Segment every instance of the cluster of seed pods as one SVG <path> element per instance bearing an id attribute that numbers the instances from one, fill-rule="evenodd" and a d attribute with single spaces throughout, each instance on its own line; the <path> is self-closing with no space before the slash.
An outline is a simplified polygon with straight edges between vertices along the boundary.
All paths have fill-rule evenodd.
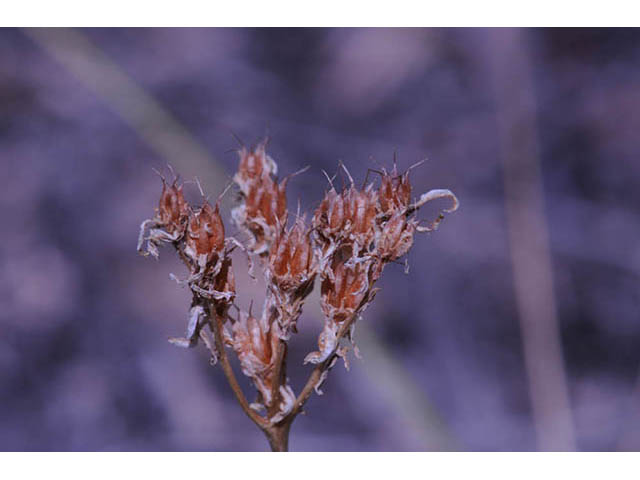
<path id="1" fill-rule="evenodd" d="M 340 346 L 341 337 L 353 342 L 353 331 L 356 321 L 372 301 L 377 291 L 375 285 L 386 265 L 404 256 L 412 246 L 415 233 L 435 230 L 443 215 L 430 225 L 422 226 L 415 215 L 421 206 L 435 198 L 448 198 L 454 203 L 443 212 L 452 212 L 458 208 L 457 198 L 448 190 L 433 190 L 413 200 L 408 170 L 400 175 L 395 165 L 391 172 L 380 170 L 380 184 L 377 188 L 371 183 L 358 189 L 346 168 L 342 167 L 350 183 L 339 192 L 330 180 L 328 189 L 312 217 L 310 226 L 299 214 L 289 222 L 286 195 L 288 177 L 278 183 L 276 162 L 266 153 L 266 141 L 251 149 L 241 148 L 239 167 L 234 177 L 239 193 L 239 202 L 232 212 L 233 221 L 244 237 L 242 243 L 231 237 L 227 239 L 217 203 L 212 206 L 206 199 L 198 209 L 188 204 L 177 181 L 169 184 L 163 179 L 160 201 L 154 217 L 141 223 L 138 252 L 157 257 L 160 244 L 172 244 L 189 270 L 188 278 L 177 282 L 189 287 L 193 296 L 185 337 L 169 339 L 176 345 L 193 348 L 202 339 L 210 351 L 214 360 L 218 359 L 220 344 L 231 347 L 237 355 L 243 373 L 252 380 L 259 394 L 250 407 L 255 410 L 267 410 L 266 419 L 274 424 L 285 418 L 294 407 L 296 398 L 286 378 L 285 368 L 287 344 L 296 328 L 305 301 L 319 276 L 324 325 L 318 339 L 318 350 L 306 356 L 305 361 L 326 366 L 316 387 L 316 391 L 337 357 L 345 358 L 349 345 Z M 229 315 L 236 296 L 231 253 L 238 246 L 257 260 L 263 270 L 267 288 L 263 309 L 259 316 L 238 310 L 237 316 Z M 211 333 L 219 333 L 223 343 L 211 338 Z"/>
<path id="2" fill-rule="evenodd" d="M 216 314 L 225 318 L 235 299 L 235 284 L 230 253 L 236 245 L 227 241 L 218 205 L 211 206 L 206 199 L 201 207 L 195 208 L 184 199 L 183 185 L 178 185 L 177 179 L 170 184 L 162 177 L 162 190 L 158 207 L 153 218 L 144 221 L 141 225 L 138 243 L 138 253 L 158 257 L 158 247 L 164 243 L 172 244 L 189 270 L 188 278 L 181 280 L 171 275 L 180 284 L 189 286 L 192 293 L 192 302 L 188 317 L 187 329 L 184 337 L 169 338 L 171 343 L 184 347 L 195 347 L 199 339 L 203 340 L 211 352 L 213 362 L 217 361 L 218 353 L 213 340 L 204 327 L 209 323 L 212 315 Z"/>
<path id="3" fill-rule="evenodd" d="M 266 145 L 262 143 L 250 151 L 243 147 L 239 152 L 240 162 L 238 171 L 234 177 L 234 181 L 239 188 L 241 201 L 239 205 L 232 210 L 232 216 L 236 225 L 247 234 L 249 241 L 248 248 L 251 253 L 264 256 L 268 255 L 268 251 L 276 236 L 279 228 L 285 225 L 287 220 L 286 193 L 287 178 L 279 184 L 273 179 L 277 173 L 277 165 L 266 152 Z"/>
<path id="4" fill-rule="evenodd" d="M 318 339 L 319 350 L 308 355 L 304 362 L 322 363 L 335 353 L 343 357 L 347 347 L 338 348 L 340 328 L 346 324 L 346 337 L 351 340 L 356 320 L 372 301 L 377 291 L 374 286 L 388 263 L 396 261 L 407 253 L 412 246 L 415 233 L 434 230 L 442 216 L 428 227 L 420 226 L 415 214 L 427 201 L 438 198 L 449 198 L 454 204 L 444 212 L 451 212 L 457 209 L 458 201 L 450 190 L 435 190 L 423 195 L 416 203 L 411 200 L 412 189 L 409 179 L 409 170 L 400 175 L 395 165 L 390 173 L 385 170 L 380 171 L 381 181 L 378 189 L 371 183 L 359 190 L 345 166 L 342 166 L 350 182 L 349 186 L 338 194 L 332 182 L 323 199 L 313 216 L 313 238 L 319 261 L 319 273 L 321 280 L 321 305 L 325 318 L 324 327 Z"/>

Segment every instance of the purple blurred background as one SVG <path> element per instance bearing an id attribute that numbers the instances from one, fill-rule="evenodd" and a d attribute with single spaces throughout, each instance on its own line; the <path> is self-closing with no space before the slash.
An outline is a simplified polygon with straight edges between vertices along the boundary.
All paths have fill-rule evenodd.
<path id="1" fill-rule="evenodd" d="M 231 130 L 249 144 L 270 134 L 270 152 L 285 175 L 309 164 L 312 169 L 290 182 L 289 202 L 310 210 L 321 198 L 326 184 L 321 169 L 334 172 L 340 159 L 361 182 L 368 167 L 390 166 L 396 149 L 402 169 L 426 157 L 428 161 L 411 174 L 416 194 L 432 188 L 451 188 L 461 200 L 461 210 L 447 217 L 437 233 L 416 238 L 407 276 L 400 265 L 386 268 L 376 300 L 355 331 L 364 360 L 353 359 L 350 373 L 339 365 L 332 371 L 322 397 L 314 396 L 292 427 L 291 450 L 640 450 L 640 328 L 639 315 L 640 233 L 640 31 L 634 29 L 498 30 L 470 29 L 140 29 L 27 30 L 4 29 L 0 31 L 0 203 L 3 224 L 0 257 L 0 450 L 266 450 L 267 441 L 236 405 L 220 369 L 210 367 L 204 346 L 188 352 L 169 345 L 166 338 L 184 333 L 189 294 L 169 279 L 169 272 L 185 275 L 173 252 L 165 248 L 158 263 L 135 255 L 139 222 L 153 215 L 161 185 L 153 170 L 170 163 L 187 178 L 199 175 L 207 192 L 217 196 L 237 167 Z M 309 299 L 290 353 L 289 375 L 297 392 L 309 370 L 301 361 L 313 348 L 322 322 L 316 294 Z M 239 304 L 261 303 L 263 286 L 248 281 L 241 257 L 237 263 Z M 229 234 L 232 196 L 227 196 L 223 211 Z"/>

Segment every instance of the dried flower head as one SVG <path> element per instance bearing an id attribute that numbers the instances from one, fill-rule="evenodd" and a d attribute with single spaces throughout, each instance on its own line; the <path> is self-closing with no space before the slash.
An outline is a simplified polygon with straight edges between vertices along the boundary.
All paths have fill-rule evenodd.
<path id="1" fill-rule="evenodd" d="M 265 319 L 256 319 L 251 313 L 240 312 L 238 319 L 232 325 L 233 339 L 233 347 L 237 354 L 244 374 L 252 379 L 261 395 L 265 405 L 270 405 L 272 399 L 271 390 L 277 350 L 279 340 Z"/>
<path id="2" fill-rule="evenodd" d="M 383 226 L 377 247 L 377 253 L 383 263 L 387 263 L 398 259 L 407 253 L 413 244 L 413 238 L 416 227 L 416 222 L 407 218 L 406 214 L 401 212 L 395 212 Z"/>
<path id="3" fill-rule="evenodd" d="M 431 190 L 414 201 L 408 170 L 400 175 L 395 164 L 391 171 L 380 170 L 380 184 L 377 189 L 372 182 L 358 189 L 345 165 L 340 165 L 349 181 L 347 187 L 337 192 L 332 180 L 308 227 L 303 216 L 297 215 L 289 227 L 285 188 L 292 174 L 278 183 L 276 162 L 266 153 L 266 141 L 251 150 L 241 148 L 238 171 L 233 178 L 240 192 L 240 203 L 232 212 L 233 221 L 247 237 L 246 246 L 231 237 L 227 238 L 217 202 L 212 206 L 204 197 L 200 207 L 189 206 L 176 179 L 169 186 L 163 178 L 159 205 L 153 218 L 142 222 L 138 243 L 139 253 L 158 257 L 161 244 L 172 244 L 188 270 L 188 276 L 177 283 L 189 288 L 192 294 L 185 337 L 169 339 L 172 344 L 192 348 L 202 341 L 211 353 L 212 364 L 218 360 L 243 410 L 267 435 L 273 449 L 285 449 L 290 424 L 314 390 L 321 395 L 320 387 L 338 358 L 343 358 L 346 367 L 350 347 L 357 353 L 353 336 L 356 322 L 374 298 L 378 290 L 375 286 L 386 265 L 405 256 L 413 245 L 415 233 L 434 231 L 445 214 L 458 208 L 457 198 L 448 190 Z M 308 354 L 303 361 L 316 365 L 301 393 L 296 397 L 286 378 L 287 344 L 296 331 L 304 303 L 314 286 L 316 276 L 320 281 L 320 301 L 325 323 L 318 337 L 318 350 Z M 236 289 L 231 254 L 237 246 L 247 254 L 251 273 L 252 256 L 258 257 L 267 287 L 261 316 L 243 312 L 235 305 Z M 249 404 L 239 386 L 226 353 L 226 347 L 231 347 L 238 357 L 242 373 L 251 380 L 257 391 L 257 401 Z M 446 197 L 454 203 L 439 214 L 435 221 L 425 225 L 417 219 L 417 212 L 426 202 Z M 229 314 L 232 305 L 240 313 L 235 317 Z"/>
<path id="4" fill-rule="evenodd" d="M 288 385 L 276 385 L 276 363 L 278 359 L 278 350 L 280 343 L 280 337 L 277 332 L 277 324 L 270 324 L 266 318 L 257 319 L 250 313 L 240 312 L 232 327 L 232 346 L 238 356 L 243 373 L 252 380 L 259 393 L 257 401 L 251 407 L 258 410 L 264 408 L 269 409 L 276 400 L 276 391 L 284 400 L 277 411 L 278 418 L 287 413 L 291 406 L 291 397 L 296 398 Z"/>
<path id="5" fill-rule="evenodd" d="M 240 161 L 239 172 L 234 176 L 234 181 L 239 187 L 241 201 L 240 205 L 233 210 L 232 215 L 234 221 L 239 228 L 248 234 L 250 240 L 248 247 L 251 253 L 262 255 L 266 255 L 279 229 L 286 224 L 287 209 L 286 200 L 286 185 L 288 179 L 284 179 L 279 185 L 274 178 L 277 171 L 277 167 L 274 161 L 267 155 L 265 150 L 266 146 L 263 142 L 251 151 L 243 148 L 239 151 Z"/>
<path id="6" fill-rule="evenodd" d="M 225 235 L 224 226 L 219 213 L 219 206 L 211 207 L 207 201 L 201 208 L 190 215 L 187 230 L 184 253 L 201 269 L 205 269 L 211 266 L 212 262 L 216 264 L 225 245 Z"/>
<path id="7" fill-rule="evenodd" d="M 316 246 L 326 255 L 345 257 L 344 247 L 349 247 L 352 253 L 358 254 L 362 248 L 368 247 L 375 236 L 377 208 L 377 193 L 370 184 L 363 190 L 358 189 L 352 179 L 349 187 L 338 193 L 331 180 L 330 186 L 320 204 L 314 213 L 312 224 Z"/>
<path id="8" fill-rule="evenodd" d="M 162 177 L 162 188 L 159 204 L 154 218 L 142 222 L 138 244 L 138 251 L 144 255 L 150 254 L 157 258 L 159 254 L 158 248 L 163 242 L 172 244 L 189 270 L 186 280 L 178 280 L 174 274 L 170 276 L 180 284 L 188 286 L 194 295 L 189 312 L 185 337 L 170 337 L 171 344 L 183 347 L 194 347 L 202 338 L 212 354 L 213 360 L 217 360 L 218 352 L 213 342 L 204 329 L 209 322 L 209 315 L 214 312 L 225 317 L 235 298 L 235 283 L 230 254 L 234 247 L 234 242 L 227 243 L 218 204 L 211 206 L 205 198 L 202 207 L 195 208 L 188 204 L 184 197 L 182 185 L 177 185 L 177 178 L 169 186 Z"/>
<path id="9" fill-rule="evenodd" d="M 310 234 L 305 225 L 304 218 L 299 218 L 290 229 L 282 228 L 278 233 L 270 253 L 268 266 L 273 282 L 282 290 L 295 290 L 308 281 L 314 275 L 314 258 Z"/>
<path id="10" fill-rule="evenodd" d="M 316 274 L 317 263 L 314 253 L 310 232 L 305 225 L 304 218 L 298 218 L 292 227 L 288 230 L 283 227 L 277 235 L 269 255 L 266 273 L 268 281 L 271 286 L 269 300 L 275 310 L 284 338 L 288 338 L 289 332 L 296 332 L 296 322 L 302 311 L 302 306 L 305 299 L 312 290 Z"/>
<path id="11" fill-rule="evenodd" d="M 271 177 L 277 175 L 277 164 L 266 152 L 267 141 L 262 141 L 252 151 L 243 146 L 239 151 L 240 161 L 238 171 L 234 177 L 234 181 L 236 182 L 243 193 L 248 196 L 253 183 L 258 182 L 265 176 Z"/>
<path id="12" fill-rule="evenodd" d="M 371 184 L 364 190 L 358 190 L 353 183 L 339 195 L 333 186 L 325 195 L 313 218 L 313 227 L 324 244 L 325 249 L 330 246 L 345 242 L 357 244 L 361 248 L 366 248 L 373 239 L 375 232 L 375 219 L 377 212 L 377 193 Z"/>
<path id="13" fill-rule="evenodd" d="M 157 216 L 160 224 L 164 227 L 168 233 L 178 232 L 181 236 L 184 232 L 185 224 L 189 214 L 189 207 L 184 197 L 182 185 L 177 186 L 177 178 L 169 187 L 163 177 L 162 182 L 162 192 L 160 198 Z"/>
<path id="14" fill-rule="evenodd" d="M 323 312 L 327 318 L 336 323 L 340 323 L 354 315 L 367 299 L 367 294 L 369 290 L 369 281 L 367 269 L 365 263 L 357 263 L 350 265 L 344 262 L 334 260 L 335 265 L 332 269 L 332 273 L 323 278 L 321 289 L 321 304 Z"/>
<path id="15" fill-rule="evenodd" d="M 178 178 L 174 179 L 171 185 L 167 185 L 166 180 L 161 175 L 162 185 L 162 190 L 158 207 L 153 218 L 146 220 L 141 224 L 137 247 L 138 252 L 143 255 L 151 255 L 157 258 L 159 254 L 158 249 L 162 243 L 174 242 L 180 240 L 184 234 L 186 221 L 189 215 L 189 207 L 184 198 L 182 185 L 177 186 Z"/>
<path id="16" fill-rule="evenodd" d="M 411 194 L 412 190 L 409 178 L 410 169 L 400 175 L 397 171 L 397 165 L 394 164 L 393 170 L 390 175 L 384 168 L 381 175 L 381 183 L 379 191 L 379 212 L 383 215 L 391 215 L 396 212 L 402 211 L 406 211 L 409 207 L 411 200 Z"/>

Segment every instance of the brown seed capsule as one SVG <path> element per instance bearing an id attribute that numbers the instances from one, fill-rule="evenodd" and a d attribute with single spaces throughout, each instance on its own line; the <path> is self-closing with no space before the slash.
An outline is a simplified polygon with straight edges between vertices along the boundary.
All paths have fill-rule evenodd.
<path id="1" fill-rule="evenodd" d="M 380 213 L 386 215 L 390 215 L 397 211 L 406 211 L 410 204 L 411 200 L 411 192 L 412 190 L 409 179 L 409 171 L 399 175 L 395 166 L 390 174 L 385 170 L 383 170 L 379 192 L 379 199 Z"/>
<path id="2" fill-rule="evenodd" d="M 159 255 L 159 251 L 158 247 L 163 243 L 179 242 L 183 238 L 190 209 L 183 195 L 182 186 L 177 186 L 177 179 L 169 186 L 162 177 L 162 190 L 159 201 L 158 207 L 153 218 L 143 221 L 140 226 L 140 230 L 137 247 L 138 252 L 143 255 L 151 255 L 157 258 Z"/>
<path id="3" fill-rule="evenodd" d="M 370 184 L 365 190 L 359 191 L 352 186 L 344 196 L 345 210 L 345 215 L 348 221 L 346 232 L 349 238 L 356 242 L 361 247 L 367 247 L 373 239 L 375 235 L 375 225 L 377 205 L 377 195 Z"/>
<path id="4" fill-rule="evenodd" d="M 241 312 L 237 321 L 233 322 L 233 347 L 238 356 L 243 373 L 252 379 L 256 387 L 261 394 L 265 405 L 270 405 L 274 368 L 279 340 L 272 327 L 263 319 L 257 319 L 250 314 Z"/>
<path id="5" fill-rule="evenodd" d="M 406 254 L 410 249 L 413 243 L 413 238 L 415 231 L 415 222 L 407 219 L 406 215 L 401 212 L 396 212 L 388 221 L 384 223 L 379 240 L 377 244 L 377 256 L 384 262 L 394 261 Z"/>
<path id="6" fill-rule="evenodd" d="M 265 177 L 260 181 L 250 186 L 246 201 L 246 214 L 247 222 L 252 222 L 260 224 L 264 223 L 268 226 L 274 228 L 279 224 L 284 224 L 286 220 L 286 185 L 284 181 L 280 186 L 269 177 Z"/>
<path id="7" fill-rule="evenodd" d="M 322 240 L 335 244 L 340 243 L 357 244 L 360 248 L 366 248 L 375 237 L 375 222 L 377 211 L 377 193 L 371 184 L 363 190 L 358 190 L 353 184 L 339 195 L 333 187 L 327 191 L 321 203 L 314 214 L 313 221 L 313 227 Z"/>
<path id="8" fill-rule="evenodd" d="M 281 228 L 271 247 L 266 268 L 267 281 L 272 285 L 267 298 L 266 308 L 273 313 L 279 324 L 283 339 L 288 339 L 289 333 L 297 331 L 296 323 L 301 313 L 304 300 L 312 290 L 317 270 L 317 263 L 312 244 L 310 232 L 307 228 L 303 218 L 298 218 L 294 225 L 289 229 Z"/>
<path id="9" fill-rule="evenodd" d="M 324 314 L 335 322 L 339 323 L 352 316 L 361 306 L 366 299 L 369 286 L 368 273 L 366 267 L 362 264 L 356 264 L 348 267 L 343 261 L 333 267 L 332 275 L 323 278 L 321 289 L 321 306 Z"/>
<path id="10" fill-rule="evenodd" d="M 344 214 L 342 198 L 333 187 L 326 192 L 324 197 L 315 212 L 312 221 L 313 228 L 326 240 L 328 240 L 335 236 L 340 230 L 344 221 Z"/>
<path id="11" fill-rule="evenodd" d="M 238 226 L 250 235 L 251 241 L 248 249 L 253 253 L 260 254 L 266 254 L 278 231 L 286 222 L 287 211 L 286 198 L 286 190 L 287 178 L 278 184 L 273 177 L 277 170 L 276 163 L 266 154 L 263 143 L 250 153 L 245 149 L 240 150 L 240 168 L 234 179 L 241 191 L 241 204 L 233 210 L 232 215 L 235 222 Z"/>
<path id="12" fill-rule="evenodd" d="M 168 187 L 164 179 L 161 180 L 163 184 L 157 212 L 158 223 L 163 226 L 166 231 L 171 234 L 177 231 L 181 234 L 184 232 L 185 223 L 189 213 L 189 207 L 184 198 L 182 186 L 178 187 L 175 181 Z"/>
<path id="13" fill-rule="evenodd" d="M 217 204 L 214 208 L 206 202 L 201 209 L 191 214 L 187 228 L 185 252 L 188 257 L 197 265 L 201 268 L 217 263 L 224 248 L 225 233 L 223 223 L 219 213 L 219 208 Z"/>
<path id="14" fill-rule="evenodd" d="M 263 177 L 269 177 L 277 174 L 277 165 L 273 160 L 266 152 L 266 142 L 262 142 L 254 149 L 250 151 L 243 147 L 239 152 L 240 162 L 238 170 L 233 180 L 239 185 L 242 192 L 247 196 L 252 182 L 260 182 Z"/>
<path id="15" fill-rule="evenodd" d="M 310 232 L 306 231 L 304 219 L 298 219 L 292 228 L 288 230 L 282 228 L 271 249 L 268 266 L 270 275 L 276 285 L 283 290 L 297 289 L 302 284 L 308 281 L 311 276 L 315 274 L 314 269 L 314 256 L 310 236 Z"/>

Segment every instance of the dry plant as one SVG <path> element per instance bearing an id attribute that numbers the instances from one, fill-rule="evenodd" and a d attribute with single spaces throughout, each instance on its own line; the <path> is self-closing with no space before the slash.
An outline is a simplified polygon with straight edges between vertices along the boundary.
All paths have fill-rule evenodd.
<path id="1" fill-rule="evenodd" d="M 203 204 L 197 207 L 187 204 L 177 177 L 170 184 L 162 177 L 162 193 L 154 217 L 141 223 L 137 249 L 142 254 L 158 258 L 160 244 L 168 243 L 173 246 L 189 271 L 187 278 L 182 280 L 172 276 L 178 283 L 189 287 L 192 297 L 185 337 L 169 339 L 176 346 L 191 348 L 201 341 L 208 348 L 213 363 L 219 363 L 238 402 L 247 416 L 267 435 L 272 451 L 287 451 L 291 424 L 313 392 L 322 394 L 320 388 L 339 357 L 348 365 L 347 354 L 350 348 L 358 355 L 354 340 L 354 326 L 379 290 L 374 286 L 388 263 L 399 261 L 412 247 L 415 233 L 433 232 L 445 215 L 441 212 L 434 222 L 424 225 L 415 216 L 418 209 L 433 199 L 448 198 L 453 204 L 443 212 L 454 212 L 458 206 L 457 197 L 449 190 L 431 190 L 414 200 L 409 179 L 410 168 L 400 175 L 395 164 L 392 170 L 373 171 L 381 177 L 377 188 L 371 183 L 359 189 L 344 165 L 340 165 L 350 184 L 339 192 L 327 174 L 328 188 L 309 225 L 298 213 L 290 223 L 286 199 L 286 187 L 291 175 L 278 182 L 276 164 L 266 152 L 266 141 L 251 150 L 241 147 L 239 168 L 233 179 L 239 190 L 240 203 L 232 212 L 232 220 L 247 239 L 242 242 L 227 236 L 219 210 L 219 200 L 212 206 L 201 191 Z M 317 278 L 320 284 L 324 324 L 318 338 L 318 350 L 308 354 L 303 361 L 314 365 L 306 384 L 296 396 L 286 377 L 287 344 L 295 333 L 304 302 L 314 287 Z M 255 261 L 261 267 L 267 285 L 266 298 L 260 315 L 242 311 L 235 306 L 236 293 L 231 254 L 236 247 L 246 253 L 251 271 Z M 229 361 L 227 347 L 237 355 L 243 374 L 250 378 L 257 391 L 257 398 L 250 404 L 242 391 Z"/>

